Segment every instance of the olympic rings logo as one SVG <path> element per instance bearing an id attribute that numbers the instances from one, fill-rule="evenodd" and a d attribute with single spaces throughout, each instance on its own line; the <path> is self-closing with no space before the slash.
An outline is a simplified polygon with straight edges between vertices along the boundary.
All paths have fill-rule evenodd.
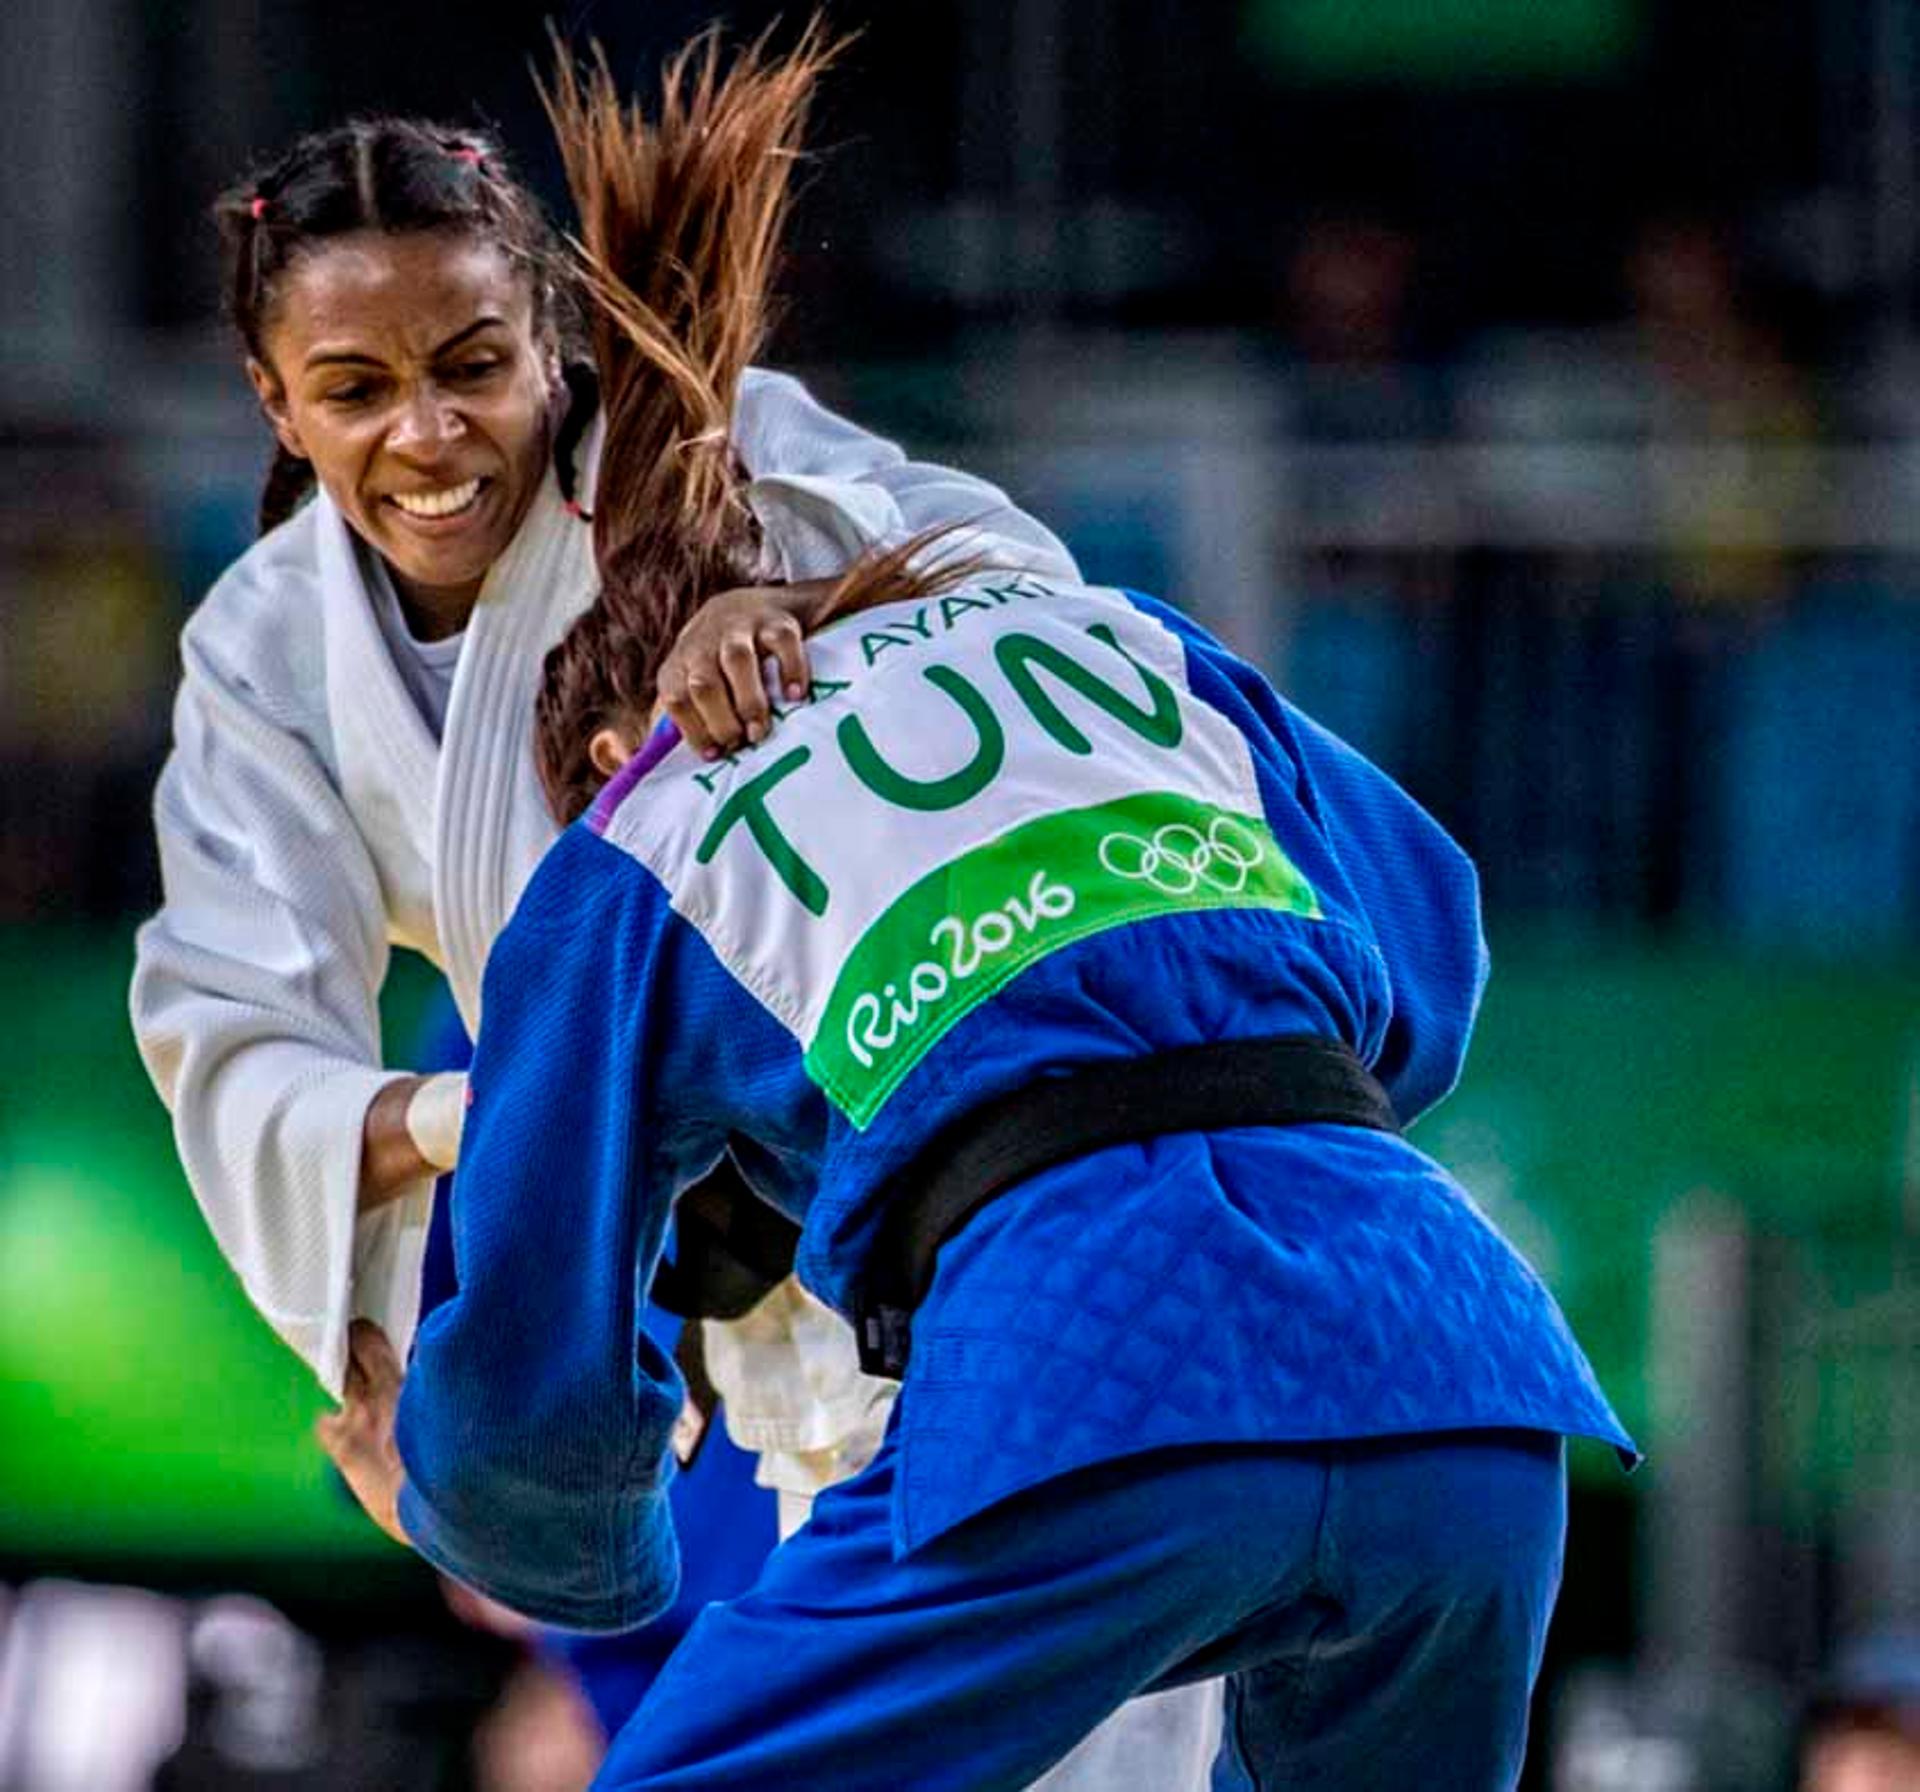
<path id="1" fill-rule="evenodd" d="M 1266 843 L 1247 826 L 1227 816 L 1217 816 L 1204 833 L 1187 823 L 1170 823 L 1157 828 L 1149 839 L 1120 830 L 1105 836 L 1099 847 L 1099 861 L 1108 872 L 1122 879 L 1145 882 L 1168 895 L 1188 896 L 1203 885 L 1224 895 L 1239 894 L 1266 854 Z"/>

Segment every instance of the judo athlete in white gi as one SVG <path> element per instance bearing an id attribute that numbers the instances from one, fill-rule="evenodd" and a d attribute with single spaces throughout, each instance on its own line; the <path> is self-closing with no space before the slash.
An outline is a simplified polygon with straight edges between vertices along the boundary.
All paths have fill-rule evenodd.
<path id="1" fill-rule="evenodd" d="M 417 950 L 446 974 L 469 1030 L 479 1025 L 482 968 L 494 938 L 555 831 L 529 760 L 530 715 L 542 657 L 597 588 L 588 522 L 600 425 L 559 379 L 554 246 L 534 206 L 486 138 L 397 120 L 309 138 L 223 201 L 231 305 L 281 444 L 268 506 L 282 514 L 311 467 L 321 488 L 223 576 L 186 628 L 174 748 L 155 798 L 167 903 L 140 935 L 131 1009 L 144 1060 L 174 1118 L 181 1157 L 210 1226 L 261 1314 L 337 1396 L 352 1315 L 370 1316 L 404 1354 L 414 1326 L 433 1178 L 457 1153 L 462 1090 L 382 1069 L 376 998 L 394 946 Z M 791 378 L 753 373 L 741 384 L 732 437 L 765 542 L 765 578 L 798 582 L 839 572 L 842 529 L 821 522 L 840 503 L 883 539 L 949 519 L 979 520 L 1019 562 L 1065 574 L 1072 565 L 1054 538 L 978 479 L 919 463 L 823 409 Z M 858 1374 L 844 1325 L 789 1289 L 741 1328 L 711 1328 L 733 1432 L 794 1503 L 876 1443 L 891 1388 Z M 735 609 L 751 632 L 770 609 Z"/>

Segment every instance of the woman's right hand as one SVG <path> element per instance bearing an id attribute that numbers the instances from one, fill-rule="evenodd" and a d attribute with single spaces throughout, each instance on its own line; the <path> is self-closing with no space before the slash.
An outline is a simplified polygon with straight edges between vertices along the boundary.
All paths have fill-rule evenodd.
<path id="1" fill-rule="evenodd" d="M 822 609 L 837 581 L 824 579 L 781 585 L 742 587 L 716 595 L 701 606 L 664 659 L 656 682 L 660 704 L 691 748 L 710 759 L 765 738 L 773 719 L 767 667 L 771 661 L 777 690 L 790 703 L 804 697 L 811 683 L 803 635 L 823 620 Z"/>

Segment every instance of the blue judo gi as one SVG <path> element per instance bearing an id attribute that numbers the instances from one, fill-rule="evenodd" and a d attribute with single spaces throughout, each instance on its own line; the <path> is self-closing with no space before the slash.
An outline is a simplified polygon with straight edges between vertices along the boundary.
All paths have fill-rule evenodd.
<path id="1" fill-rule="evenodd" d="M 618 1628 L 658 1610 L 675 1587 L 667 1443 L 681 1388 L 638 1319 L 674 1198 L 728 1150 L 760 1192 L 804 1224 L 799 1271 L 821 1297 L 851 1312 L 889 1178 L 956 1115 L 1050 1074 L 1217 1040 L 1309 1033 L 1351 1046 L 1410 1120 L 1453 1085 L 1486 971 L 1471 866 L 1411 799 L 1188 621 L 1147 598 L 1020 577 L 863 613 L 815 638 L 815 691 L 756 748 L 716 767 L 679 748 L 638 758 L 545 860 L 491 958 L 455 1226 L 460 1292 L 422 1325 L 398 1418 L 402 1523 L 423 1553 L 480 1589 L 559 1624 Z M 888 1440 L 867 1472 L 829 1494 L 746 1595 L 705 1610 L 608 1757 L 602 1784 L 654 1788 L 1020 1787 L 1129 1695 L 1206 1674 L 1231 1676 L 1222 1785 L 1511 1785 L 1561 1559 L 1566 1433 L 1632 1450 L 1549 1294 L 1443 1170 L 1397 1133 L 1309 1124 L 1162 1135 L 1056 1164 L 984 1208 L 941 1249 Z"/>
<path id="2" fill-rule="evenodd" d="M 756 1457 L 732 1444 L 723 1422 L 709 1426 L 690 1470 L 672 1479 L 670 1508 L 684 1569 L 673 1603 L 641 1628 L 611 1636 L 548 1629 L 538 1633 L 537 1650 L 573 1678 L 604 1734 L 611 1738 L 628 1719 L 703 1605 L 742 1593 L 755 1579 L 778 1538 L 776 1497 L 755 1483 Z M 421 1313 L 428 1316 L 454 1294 L 457 1285 L 452 1236 L 456 1178 L 451 1172 L 439 1178 L 423 1263 Z M 432 1001 L 413 1062 L 424 1072 L 469 1068 L 473 1049 L 450 996 L 443 992 Z M 656 1345 L 671 1354 L 678 1342 L 682 1320 L 648 1303 L 641 1320 Z"/>

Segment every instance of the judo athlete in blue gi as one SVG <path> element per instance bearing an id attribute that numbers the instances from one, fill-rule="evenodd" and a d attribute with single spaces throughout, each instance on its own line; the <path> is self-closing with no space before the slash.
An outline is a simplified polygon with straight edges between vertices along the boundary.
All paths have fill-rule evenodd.
<path id="1" fill-rule="evenodd" d="M 423 1324 L 398 1408 L 399 1522 L 423 1555 L 514 1608 L 580 1629 L 632 1626 L 672 1599 L 677 1571 L 667 1507 L 680 1380 L 638 1319 L 676 1197 L 729 1152 L 759 1193 L 803 1225 L 799 1272 L 905 1372 L 887 1442 L 866 1472 L 830 1492 L 743 1597 L 706 1608 L 609 1755 L 601 1785 L 655 1788 L 1017 1788 L 1135 1692 L 1206 1675 L 1231 1677 L 1220 1786 L 1512 1786 L 1562 1557 L 1566 1433 L 1632 1450 L 1549 1294 L 1446 1173 L 1395 1130 L 1445 1095 L 1460 1069 L 1486 965 L 1470 863 L 1411 799 L 1173 609 L 1127 592 L 992 575 L 855 616 L 815 637 L 813 693 L 756 745 L 717 765 L 657 736 L 549 852 L 490 961 L 454 1230 L 460 1289 Z M 978 1184 L 936 1251 L 901 1221 L 939 1170 L 928 1144 Z M 1275 1122 L 1314 1109 L 1321 1082 L 1342 1121 Z"/>
<path id="2" fill-rule="evenodd" d="M 676 1202 L 725 1159 L 800 1229 L 797 1270 L 902 1386 L 877 1456 L 827 1492 L 744 1594 L 706 1606 L 608 1753 L 602 1786 L 770 1792 L 1024 1788 L 1137 1692 L 1227 1676 L 1220 1787 L 1510 1787 L 1562 1559 L 1565 1435 L 1585 1433 L 1632 1451 L 1549 1295 L 1447 1174 L 1400 1134 L 1458 1075 L 1485 970 L 1472 867 L 1387 778 L 1282 701 L 1259 675 L 1165 605 L 1008 561 L 992 542 L 955 537 L 971 572 L 930 573 L 886 516 L 825 480 L 790 480 L 757 500 L 832 538 L 844 605 L 873 604 L 813 635 L 813 688 L 724 761 L 645 729 L 664 643 L 702 599 L 751 570 L 765 530 L 728 448 L 732 401 L 757 329 L 795 113 L 778 76 L 725 87 L 691 142 L 729 151 L 702 206 L 642 204 L 675 165 L 611 100 L 561 91 L 555 122 L 571 168 L 613 154 L 646 178 L 576 182 L 591 257 L 610 416 L 595 541 L 603 592 L 546 664 L 536 753 L 550 802 L 570 817 L 490 955 L 453 1224 L 457 1290 L 421 1324 L 403 1387 L 390 1352 L 356 1365 L 337 1454 L 368 1506 L 453 1577 L 560 1627 L 620 1630 L 664 1609 L 679 1579 L 669 1505 L 682 1380 L 643 1322 Z M 720 220 L 693 240 L 659 237 L 683 214 Z"/>

